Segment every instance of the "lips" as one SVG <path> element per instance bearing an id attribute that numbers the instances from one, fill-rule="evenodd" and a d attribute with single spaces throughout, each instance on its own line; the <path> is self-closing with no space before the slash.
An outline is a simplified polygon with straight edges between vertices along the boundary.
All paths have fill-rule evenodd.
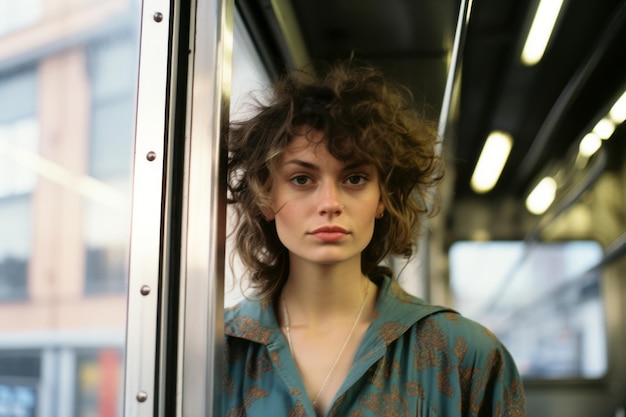
<path id="1" fill-rule="evenodd" d="M 325 242 L 336 242 L 347 236 L 349 233 L 347 230 L 339 226 L 324 226 L 311 231 L 309 234 L 318 239 Z"/>

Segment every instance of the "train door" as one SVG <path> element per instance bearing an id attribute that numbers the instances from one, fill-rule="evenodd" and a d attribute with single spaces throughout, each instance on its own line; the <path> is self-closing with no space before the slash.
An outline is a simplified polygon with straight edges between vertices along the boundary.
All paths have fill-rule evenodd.
<path id="1" fill-rule="evenodd" d="M 251 35 L 253 29 L 243 18 L 233 0 L 199 0 L 192 3 L 152 1 L 146 0 L 143 7 L 135 153 L 135 165 L 129 275 L 129 309 L 127 338 L 124 415 L 143 416 L 166 415 L 220 416 L 223 304 L 235 301 L 241 294 L 224 291 L 233 288 L 226 252 L 228 216 L 226 205 L 224 132 L 231 118 L 241 117 L 250 91 L 261 90 L 271 76 L 272 66 L 257 53 L 259 38 Z"/>
<path id="2" fill-rule="evenodd" d="M 228 121 L 234 5 L 232 1 L 183 2 L 124 0 L 95 1 L 33 0 L 18 2 L 2 0 L 0 4 L 0 415 L 9 417 L 161 415 L 183 412 L 187 415 L 212 415 L 212 377 L 219 378 L 218 360 L 223 271 L 224 199 L 220 181 L 220 128 Z M 240 79 L 250 80 L 263 74 L 262 64 L 256 63 Z M 235 53 L 235 60 L 250 61 L 250 57 Z"/>

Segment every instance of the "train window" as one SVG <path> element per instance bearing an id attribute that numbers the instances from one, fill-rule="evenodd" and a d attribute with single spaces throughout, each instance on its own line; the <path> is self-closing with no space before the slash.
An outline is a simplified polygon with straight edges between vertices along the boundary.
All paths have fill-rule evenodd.
<path id="1" fill-rule="evenodd" d="M 234 18 L 232 79 L 231 100 L 231 120 L 243 119 L 249 114 L 248 107 L 254 99 L 263 100 L 261 93 L 264 87 L 270 84 L 270 77 L 255 47 L 252 39 L 239 13 L 235 13 Z M 232 241 L 229 239 L 227 247 L 227 259 L 232 260 L 231 268 L 226 268 L 226 280 L 224 301 L 226 305 L 232 305 L 242 298 L 240 281 L 242 270 L 236 256 L 232 258 Z M 233 222 L 229 222 L 229 229 L 227 233 L 230 237 Z M 232 220 L 232 213 L 229 207 L 228 212 L 228 218 Z"/>
<path id="2" fill-rule="evenodd" d="M 0 300 L 13 301 L 24 299 L 27 294 L 27 259 L 32 249 L 30 218 L 33 201 L 33 192 L 37 183 L 37 177 L 35 173 L 19 162 L 20 158 L 35 152 L 38 146 L 38 124 L 35 116 L 37 103 L 36 87 L 37 83 L 36 74 L 34 68 L 29 68 L 0 78 L 0 227 L 3 232 L 0 238 Z"/>
<path id="3" fill-rule="evenodd" d="M 127 74 L 133 74 L 136 58 L 135 41 L 126 35 L 118 38 L 107 39 L 90 46 L 87 56 L 91 90 L 91 120 L 89 132 L 88 171 L 94 185 L 97 184 L 98 195 L 85 200 L 86 279 L 85 288 L 86 293 L 123 292 L 126 284 L 126 267 L 128 234 L 129 230 L 128 196 L 130 192 L 130 172 L 134 131 L 135 79 Z"/>
<path id="4" fill-rule="evenodd" d="M 464 241 L 453 244 L 450 250 L 450 280 L 455 308 L 465 315 L 487 326 L 503 341 L 515 359 L 523 377 L 535 379 L 598 378 L 603 376 L 607 369 L 607 342 L 599 273 L 594 268 L 603 257 L 602 247 L 594 241 L 570 241 L 558 243 L 536 243 L 529 245 L 519 241 L 489 242 L 475 242 Z"/>
<path id="5" fill-rule="evenodd" d="M 50 0 L 0 1 L 0 231 L 0 386 L 0 416 L 121 416 L 126 317 L 126 289 L 131 198 L 131 181 L 139 48 L 140 1 L 128 0 L 110 2 Z"/>
<path id="6" fill-rule="evenodd" d="M 264 87 L 268 85 L 270 81 L 270 77 L 262 61 L 251 37 L 239 13 L 235 12 L 234 17 L 233 46 L 232 65 L 231 112 L 231 121 L 245 117 L 247 113 L 247 105 L 251 104 L 251 99 L 255 98 L 262 99 L 260 95 Z"/>

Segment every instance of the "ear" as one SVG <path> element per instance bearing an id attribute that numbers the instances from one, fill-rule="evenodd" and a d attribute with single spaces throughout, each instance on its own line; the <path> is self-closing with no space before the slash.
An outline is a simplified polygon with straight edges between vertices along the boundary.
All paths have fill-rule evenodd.
<path id="1" fill-rule="evenodd" d="M 382 200 L 380 200 L 377 206 L 376 213 L 376 218 L 379 219 L 383 217 L 385 208 Z"/>

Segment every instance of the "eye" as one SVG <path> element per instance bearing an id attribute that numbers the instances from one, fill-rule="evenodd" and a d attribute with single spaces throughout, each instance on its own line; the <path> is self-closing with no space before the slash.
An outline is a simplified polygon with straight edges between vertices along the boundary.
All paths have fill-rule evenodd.
<path id="1" fill-rule="evenodd" d="M 360 185 L 366 182 L 367 178 L 362 175 L 350 175 L 345 181 L 351 185 Z"/>
<path id="2" fill-rule="evenodd" d="M 311 181 L 309 177 L 304 175 L 298 175 L 291 178 L 291 182 L 297 185 L 306 185 L 310 183 L 310 181 Z"/>

